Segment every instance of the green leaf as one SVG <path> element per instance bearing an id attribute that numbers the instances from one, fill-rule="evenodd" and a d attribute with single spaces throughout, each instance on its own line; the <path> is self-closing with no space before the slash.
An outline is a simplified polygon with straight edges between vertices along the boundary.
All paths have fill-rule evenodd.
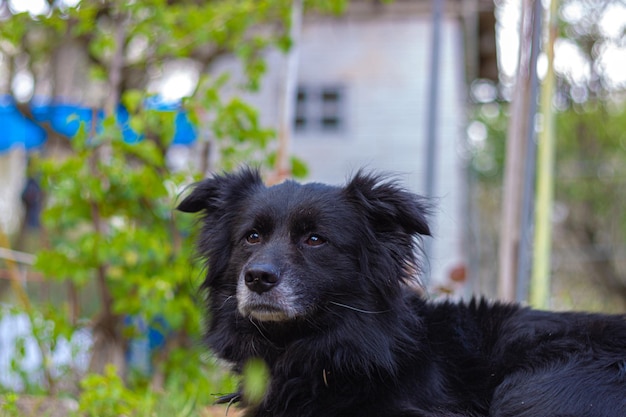
<path id="1" fill-rule="evenodd" d="M 244 397 L 247 402 L 251 404 L 259 404 L 262 400 L 269 384 L 269 370 L 267 364 L 262 359 L 254 358 L 247 361 L 244 366 L 242 374 L 243 378 L 242 384 L 243 384 Z"/>
<path id="2" fill-rule="evenodd" d="M 296 178 L 303 178 L 307 176 L 308 174 L 308 167 L 307 167 L 305 162 L 300 159 L 296 157 L 292 157 L 291 160 L 291 169 L 292 175 Z"/>
<path id="3" fill-rule="evenodd" d="M 146 125 L 144 118 L 140 116 L 131 116 L 129 119 L 129 126 L 136 134 L 140 135 L 144 134 Z"/>
<path id="4" fill-rule="evenodd" d="M 143 90 L 132 89 L 124 92 L 122 96 L 122 103 L 129 113 L 133 114 L 137 112 L 141 106 L 143 102 L 145 94 Z"/>

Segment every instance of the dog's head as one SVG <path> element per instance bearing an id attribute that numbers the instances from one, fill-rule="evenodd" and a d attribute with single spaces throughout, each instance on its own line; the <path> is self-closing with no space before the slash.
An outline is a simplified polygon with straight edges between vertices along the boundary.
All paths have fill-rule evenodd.
<path id="1" fill-rule="evenodd" d="M 291 181 L 268 187 L 264 185 L 257 171 L 246 169 L 237 173 L 221 175 L 199 182 L 177 208 L 184 212 L 203 212 L 203 227 L 199 242 L 200 255 L 205 258 L 208 272 L 204 286 L 211 293 L 211 305 L 215 310 L 236 300 L 236 314 L 266 322 L 284 322 L 302 319 L 312 321 L 314 317 L 338 306 L 367 311 L 385 308 L 415 275 L 418 269 L 416 254 L 416 236 L 430 234 L 426 219 L 427 207 L 422 199 L 383 177 L 359 172 L 342 188 L 315 183 L 301 184 Z"/>

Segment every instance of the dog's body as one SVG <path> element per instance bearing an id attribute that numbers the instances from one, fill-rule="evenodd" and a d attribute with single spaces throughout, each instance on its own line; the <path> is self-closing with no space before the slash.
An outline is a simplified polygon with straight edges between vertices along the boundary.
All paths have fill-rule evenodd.
<path id="1" fill-rule="evenodd" d="M 255 171 L 244 170 L 239 173 L 219 176 L 200 182 L 178 208 L 185 212 L 204 212 L 204 224 L 199 243 L 200 254 L 207 260 L 208 272 L 204 287 L 208 292 L 209 316 L 208 343 L 217 355 L 233 363 L 235 371 L 240 371 L 248 359 L 259 357 L 267 363 L 272 378 L 262 403 L 250 407 L 247 416 L 302 417 L 462 416 L 589 417 L 626 416 L 626 321 L 624 317 L 592 314 L 540 312 L 517 306 L 474 301 L 465 304 L 425 302 L 409 285 L 417 270 L 416 237 L 429 234 L 425 216 L 427 208 L 422 199 L 379 177 L 358 173 L 344 188 L 315 184 L 301 185 L 290 181 L 266 188 Z"/>

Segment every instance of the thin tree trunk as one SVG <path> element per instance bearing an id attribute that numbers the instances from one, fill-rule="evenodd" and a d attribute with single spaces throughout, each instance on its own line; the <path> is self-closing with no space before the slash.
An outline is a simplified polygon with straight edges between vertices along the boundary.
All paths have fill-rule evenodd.
<path id="1" fill-rule="evenodd" d="M 126 370 L 125 355 L 126 348 L 122 334 L 122 317 L 114 313 L 113 306 L 114 301 L 107 284 L 107 272 L 108 266 L 104 261 L 96 269 L 96 281 L 102 305 L 102 310 L 93 327 L 93 342 L 89 370 L 93 372 L 102 373 L 105 367 L 110 364 L 115 365 L 118 375 L 124 375 Z M 104 104 L 106 117 L 114 117 L 120 99 L 127 27 L 127 19 L 123 16 L 118 16 L 115 36 L 116 48 L 111 59 L 109 70 L 109 93 Z M 96 236 L 104 237 L 107 232 L 106 220 L 101 217 L 100 208 L 96 202 L 92 202 L 91 208 L 92 212 L 92 222 Z M 110 147 L 105 143 L 94 150 L 93 155 L 89 162 L 92 175 L 98 176 L 98 163 L 105 161 L 108 157 Z M 107 181 L 103 177 L 101 181 Z"/>
<path id="2" fill-rule="evenodd" d="M 290 36 L 292 43 L 291 48 L 286 57 L 283 88 L 280 106 L 280 118 L 278 124 L 278 145 L 275 169 L 275 177 L 271 182 L 279 182 L 288 177 L 291 173 L 291 167 L 290 160 L 293 119 L 297 85 L 299 57 L 300 39 L 303 11 L 303 5 L 302 0 L 292 0 L 292 6 Z"/>

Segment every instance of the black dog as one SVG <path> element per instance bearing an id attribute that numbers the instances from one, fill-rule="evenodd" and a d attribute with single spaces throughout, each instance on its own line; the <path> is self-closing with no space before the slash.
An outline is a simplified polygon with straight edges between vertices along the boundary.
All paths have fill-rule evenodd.
<path id="1" fill-rule="evenodd" d="M 267 364 L 272 378 L 262 402 L 249 407 L 247 416 L 330 417 L 433 416 L 626 417 L 626 318 L 619 316 L 577 313 L 555 313 L 536 311 L 518 306 L 474 301 L 467 303 L 431 303 L 423 300 L 411 286 L 419 266 L 415 255 L 420 235 L 429 235 L 426 202 L 383 177 L 359 173 L 344 187 L 291 182 L 265 187 L 256 171 L 246 170 L 201 181 L 177 208 L 185 212 L 204 212 L 199 248 L 209 270 L 203 286 L 208 292 L 209 317 L 208 342 L 217 355 L 233 363 L 236 372 L 251 358 L 262 358 Z"/>

